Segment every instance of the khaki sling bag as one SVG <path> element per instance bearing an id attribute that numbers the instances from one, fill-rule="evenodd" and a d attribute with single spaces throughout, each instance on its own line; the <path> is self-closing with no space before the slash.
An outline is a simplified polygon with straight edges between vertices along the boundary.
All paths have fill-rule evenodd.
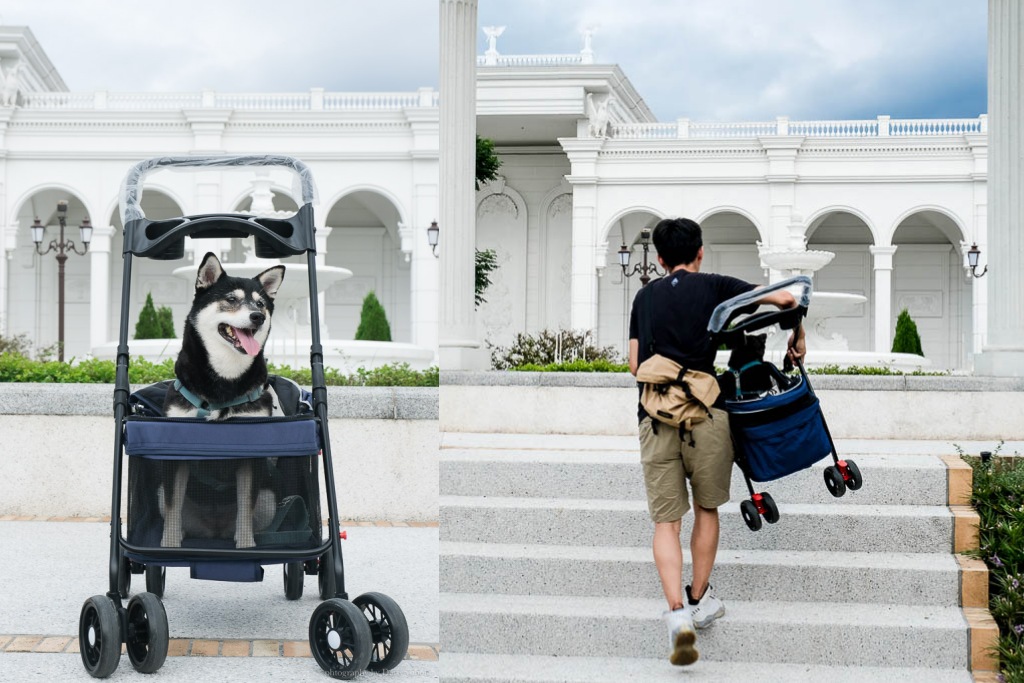
<path id="1" fill-rule="evenodd" d="M 720 394 L 718 382 L 714 375 L 685 368 L 678 363 L 656 352 L 653 331 L 653 289 L 646 293 L 643 310 L 644 314 L 644 330 L 649 351 L 652 355 L 638 367 L 636 377 L 643 386 L 640 401 L 642 407 L 653 419 L 679 429 L 681 437 L 685 432 L 692 432 L 693 424 L 702 421 L 710 416 L 710 409 Z"/>
<path id="2" fill-rule="evenodd" d="M 720 391 L 716 378 L 710 374 L 684 368 L 679 363 L 659 354 L 655 354 L 639 366 L 636 377 L 644 385 L 640 401 L 644 409 L 652 418 L 676 428 L 692 432 L 692 425 L 708 417 L 710 408 L 718 398 Z"/>

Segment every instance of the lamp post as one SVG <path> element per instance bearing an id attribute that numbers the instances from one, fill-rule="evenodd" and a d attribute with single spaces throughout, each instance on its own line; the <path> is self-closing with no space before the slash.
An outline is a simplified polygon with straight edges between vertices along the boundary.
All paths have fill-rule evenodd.
<path id="1" fill-rule="evenodd" d="M 59 239 L 51 241 L 46 250 L 41 250 L 45 229 L 38 217 L 34 220 L 31 230 L 37 253 L 43 255 L 55 251 L 58 264 L 58 355 L 59 361 L 64 362 L 64 323 L 65 301 L 65 264 L 68 258 L 67 252 L 72 252 L 79 255 L 85 255 L 88 251 L 88 245 L 91 240 L 93 228 L 89 219 L 85 218 L 79 227 L 81 241 L 84 246 L 83 250 L 79 251 L 73 241 L 65 238 L 65 233 L 68 204 L 67 200 L 59 200 L 57 204 L 57 214 L 60 230 Z"/>
<path id="2" fill-rule="evenodd" d="M 437 222 L 435 219 L 427 229 L 428 244 L 431 246 L 433 255 L 438 258 L 437 248 L 439 241 L 439 227 Z"/>
<path id="3" fill-rule="evenodd" d="M 626 246 L 624 241 L 618 253 L 620 266 L 622 267 L 623 275 L 627 278 L 640 273 L 640 281 L 644 287 L 650 282 L 652 273 L 661 277 L 664 273 L 660 271 L 655 263 L 649 263 L 649 250 L 651 231 L 649 228 L 645 228 L 640 231 L 640 244 L 642 248 L 642 264 L 635 265 L 632 270 L 629 270 L 629 265 L 631 254 L 631 249 Z"/>

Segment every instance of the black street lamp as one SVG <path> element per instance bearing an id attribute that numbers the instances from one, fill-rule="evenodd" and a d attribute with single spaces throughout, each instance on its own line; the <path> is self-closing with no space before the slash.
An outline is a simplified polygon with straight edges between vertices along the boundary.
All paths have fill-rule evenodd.
<path id="1" fill-rule="evenodd" d="M 975 241 L 972 245 L 971 248 L 967 253 L 970 270 L 972 277 L 979 278 L 985 275 L 987 271 L 987 264 L 980 274 L 976 273 L 976 269 L 979 263 L 980 251 Z"/>
<path id="2" fill-rule="evenodd" d="M 622 267 L 623 275 L 627 278 L 640 273 L 640 282 L 645 286 L 650 282 L 652 274 L 660 276 L 665 274 L 657 268 L 657 263 L 649 263 L 649 251 L 651 232 L 650 228 L 645 228 L 640 231 L 640 244 L 642 248 L 642 264 L 635 265 L 632 270 L 628 269 L 632 250 L 623 243 L 618 253 L 620 266 Z"/>
<path id="3" fill-rule="evenodd" d="M 433 254 L 436 258 L 438 255 L 437 249 L 439 241 L 439 227 L 437 221 L 432 221 L 431 225 L 427 229 L 428 244 L 431 246 Z"/>
<path id="4" fill-rule="evenodd" d="M 51 241 L 46 250 L 41 250 L 41 244 L 44 238 L 45 227 L 40 222 L 39 217 L 35 218 L 31 230 L 37 253 L 43 255 L 55 251 L 58 264 L 58 352 L 60 361 L 64 362 L 65 276 L 65 263 L 68 258 L 67 251 L 83 256 L 87 253 L 93 230 L 89 219 L 85 218 L 79 227 L 81 241 L 84 246 L 83 250 L 79 251 L 73 241 L 65 238 L 65 233 L 68 204 L 67 200 L 59 200 L 57 204 L 57 214 L 60 230 L 59 239 Z"/>

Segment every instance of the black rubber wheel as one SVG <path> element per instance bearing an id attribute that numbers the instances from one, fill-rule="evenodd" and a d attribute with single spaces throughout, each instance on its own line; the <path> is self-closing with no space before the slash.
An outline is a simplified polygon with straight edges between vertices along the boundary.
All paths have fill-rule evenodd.
<path id="1" fill-rule="evenodd" d="M 361 609 L 369 624 L 373 643 L 370 662 L 367 667 L 370 672 L 383 673 L 395 668 L 404 658 L 408 651 L 409 639 L 409 631 L 406 619 L 401 609 L 395 601 L 386 595 L 374 592 L 370 592 L 356 597 L 352 602 Z"/>
<path id="2" fill-rule="evenodd" d="M 849 478 L 846 482 L 847 489 L 854 491 L 860 489 L 863 484 L 863 479 L 859 468 L 853 460 L 846 460 L 848 470 Z"/>
<path id="3" fill-rule="evenodd" d="M 335 584 L 333 566 L 330 554 L 326 554 L 319 558 L 318 581 L 319 596 L 321 600 L 326 600 L 335 597 Z"/>
<path id="4" fill-rule="evenodd" d="M 755 531 L 760 530 L 762 526 L 761 518 L 756 506 L 752 500 L 747 499 L 741 502 L 740 507 L 740 511 L 744 521 L 750 530 Z"/>
<path id="5" fill-rule="evenodd" d="M 838 467 L 834 465 L 825 468 L 824 473 L 824 478 L 827 489 L 834 497 L 842 497 L 846 492 L 847 486 Z"/>
<path id="6" fill-rule="evenodd" d="M 169 641 L 169 633 L 166 612 L 159 598 L 152 593 L 144 592 L 135 596 L 129 601 L 126 611 L 127 633 L 125 639 L 127 653 L 132 665 L 138 672 L 147 674 L 156 672 L 164 663 L 167 656 Z"/>
<path id="7" fill-rule="evenodd" d="M 321 603 L 314 611 L 309 624 L 309 643 L 313 656 L 324 671 L 333 678 L 347 680 L 353 678 L 367 668 L 374 646 L 369 623 L 360 609 L 350 602 L 339 598 L 331 598 Z"/>
<path id="8" fill-rule="evenodd" d="M 159 598 L 164 597 L 166 582 L 166 566 L 146 565 L 145 571 L 146 587 L 147 591 Z"/>
<path id="9" fill-rule="evenodd" d="M 766 492 L 762 492 L 761 495 L 765 511 L 763 516 L 765 521 L 771 524 L 778 522 L 780 515 L 778 508 L 771 495 Z"/>
<path id="10" fill-rule="evenodd" d="M 297 600 L 301 598 L 303 594 L 304 582 L 304 566 L 302 562 L 293 562 L 283 564 L 284 587 L 285 595 L 288 600 Z"/>
<path id="11" fill-rule="evenodd" d="M 121 644 L 120 621 L 117 610 L 112 600 L 104 595 L 97 595 L 90 598 L 84 603 L 80 614 L 79 627 L 79 643 L 81 656 L 85 669 L 93 678 L 106 678 L 116 670 L 119 664 Z"/>
<path id="12" fill-rule="evenodd" d="M 131 560 L 127 557 L 122 555 L 117 579 L 118 593 L 123 600 L 128 598 L 130 594 L 131 580 Z"/>

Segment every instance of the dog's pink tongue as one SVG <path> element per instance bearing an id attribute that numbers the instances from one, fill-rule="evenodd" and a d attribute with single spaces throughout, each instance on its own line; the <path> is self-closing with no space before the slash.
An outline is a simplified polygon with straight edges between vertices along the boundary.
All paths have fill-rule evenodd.
<path id="1" fill-rule="evenodd" d="M 260 352 L 260 345 L 251 332 L 252 331 L 235 328 L 236 335 L 241 345 L 248 355 L 255 356 Z"/>

